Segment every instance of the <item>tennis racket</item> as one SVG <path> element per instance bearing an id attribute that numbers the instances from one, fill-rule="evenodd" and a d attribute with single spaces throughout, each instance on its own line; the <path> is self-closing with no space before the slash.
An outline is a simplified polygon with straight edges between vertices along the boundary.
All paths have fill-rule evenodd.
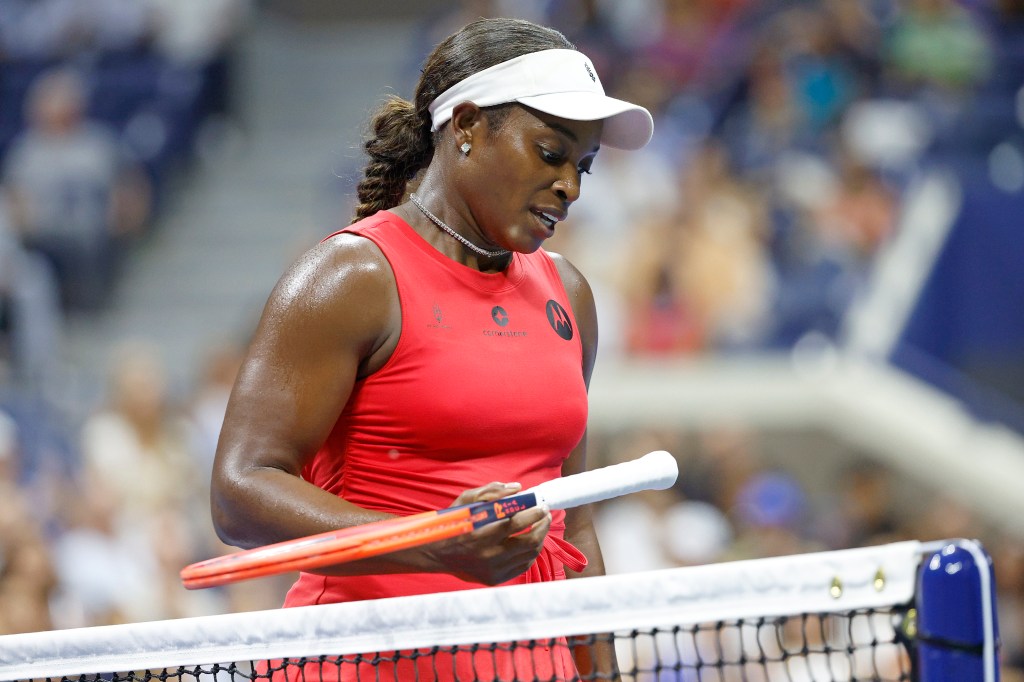
<path id="1" fill-rule="evenodd" d="M 634 460 L 548 481 L 515 495 L 488 502 L 479 502 L 346 528 L 225 555 L 187 566 L 180 573 L 184 586 L 189 589 L 212 587 L 287 572 L 312 569 L 376 556 L 426 544 L 468 533 L 487 524 L 499 521 L 531 507 L 545 504 L 551 509 L 566 509 L 643 490 L 669 488 L 675 481 L 679 471 L 674 457 L 666 451 L 654 451 Z"/>

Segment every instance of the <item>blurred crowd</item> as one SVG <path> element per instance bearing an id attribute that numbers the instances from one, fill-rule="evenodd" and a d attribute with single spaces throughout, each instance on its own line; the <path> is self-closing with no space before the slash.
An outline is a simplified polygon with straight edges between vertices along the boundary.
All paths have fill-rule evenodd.
<path id="1" fill-rule="evenodd" d="M 925 166 L 951 157 L 987 158 L 992 145 L 1015 134 L 1024 120 L 976 123 L 985 106 L 1024 100 L 1024 0 L 515 0 L 474 1 L 428 19 L 409 51 L 410 67 L 451 30 L 478 16 L 519 16 L 557 27 L 592 58 L 608 92 L 647 105 L 657 120 L 654 142 L 639 154 L 603 149 L 569 222 L 550 245 L 578 264 L 596 291 L 606 357 L 681 356 L 786 349 L 811 332 L 838 339 L 847 309 L 861 291 L 876 256 L 899 229 L 904 192 Z M 193 387 L 183 396 L 170 390 L 158 348 L 141 341 L 114 350 L 103 401 L 69 424 L 34 388 L 53 368 L 65 319 L 102 309 L 131 246 L 158 227 L 162 202 L 190 160 L 207 124 L 231 113 L 231 52 L 249 13 L 244 0 L 4 0 L 0 10 L 0 444 L 0 633 L 277 607 L 286 579 L 193 593 L 180 589 L 177 572 L 184 564 L 228 551 L 211 533 L 206 488 L 219 425 L 242 350 L 236 343 L 211 348 Z M 979 536 L 995 556 L 1007 680 L 1024 665 L 1024 544 L 982 524 L 963 506 L 939 497 L 908 514 L 888 473 L 864 459 L 824 490 L 765 462 L 757 433 L 738 431 L 697 433 L 641 431 L 594 436 L 597 462 L 663 447 L 680 457 L 681 481 L 674 490 L 635 496 L 601 507 L 599 528 L 611 571 L 629 571 L 916 539 Z"/>
<path id="2" fill-rule="evenodd" d="M 5 503 L 0 522 L 0 632 L 7 633 L 113 622 L 149 620 L 215 610 L 178 592 L 177 570 L 194 556 L 223 552 L 206 519 L 208 472 L 238 349 L 210 349 L 210 360 L 185 407 L 169 391 L 159 350 L 144 341 L 128 341 L 112 351 L 110 380 L 102 387 L 75 387 L 76 373 L 65 371 L 65 338 L 70 324 L 106 311 L 126 261 L 159 229 L 165 203 L 193 167 L 209 132 L 234 115 L 233 54 L 251 13 L 250 0 L 6 0 L 0 4 L 0 486 Z M 81 395 L 101 395 L 102 404 L 69 405 Z"/>
<path id="3" fill-rule="evenodd" d="M 230 56 L 245 17 L 248 0 L 6 0 L 0 4 L 0 268 L 0 367 L 8 379 L 28 386 L 51 379 L 67 316 L 97 312 L 109 299 L 123 260 L 158 224 L 163 201 L 176 176 L 186 169 L 204 129 L 229 111 L 231 105 Z"/>

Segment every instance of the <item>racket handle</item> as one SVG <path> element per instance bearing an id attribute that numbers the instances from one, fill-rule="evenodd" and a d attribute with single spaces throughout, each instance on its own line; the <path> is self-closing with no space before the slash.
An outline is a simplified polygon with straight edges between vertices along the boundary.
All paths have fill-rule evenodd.
<path id="1" fill-rule="evenodd" d="M 653 451 L 637 459 L 545 482 L 519 494 L 534 493 L 539 504 L 546 504 L 553 509 L 566 509 L 644 490 L 670 488 L 678 477 L 678 466 L 674 457 L 666 451 Z"/>

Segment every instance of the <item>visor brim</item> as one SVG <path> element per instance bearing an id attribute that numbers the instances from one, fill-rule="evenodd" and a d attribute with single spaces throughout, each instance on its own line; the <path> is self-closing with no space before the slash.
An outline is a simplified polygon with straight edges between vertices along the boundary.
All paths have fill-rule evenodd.
<path id="1" fill-rule="evenodd" d="M 602 145 L 627 150 L 636 150 L 642 148 L 651 140 L 653 133 L 653 118 L 647 109 L 625 101 L 592 92 L 563 92 L 516 98 L 518 102 L 524 105 L 552 115 L 571 120 L 587 121 L 600 120 L 604 121 L 601 139 Z"/>

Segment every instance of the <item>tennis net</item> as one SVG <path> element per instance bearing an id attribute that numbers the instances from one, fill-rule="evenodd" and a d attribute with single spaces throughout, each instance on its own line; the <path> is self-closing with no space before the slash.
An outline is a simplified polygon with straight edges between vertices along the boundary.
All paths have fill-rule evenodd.
<path id="1" fill-rule="evenodd" d="M 617 679 L 644 681 L 904 680 L 973 682 L 997 680 L 997 637 L 989 559 L 977 542 L 958 540 L 938 543 L 903 542 L 880 546 L 540 584 L 350 603 L 27 634 L 0 637 L 0 680 L 28 679 L 215 681 L 242 679 L 292 680 L 516 680 Z M 613 650 L 617 671 L 604 664 Z M 582 663 L 577 669 L 569 662 L 575 654 Z"/>

